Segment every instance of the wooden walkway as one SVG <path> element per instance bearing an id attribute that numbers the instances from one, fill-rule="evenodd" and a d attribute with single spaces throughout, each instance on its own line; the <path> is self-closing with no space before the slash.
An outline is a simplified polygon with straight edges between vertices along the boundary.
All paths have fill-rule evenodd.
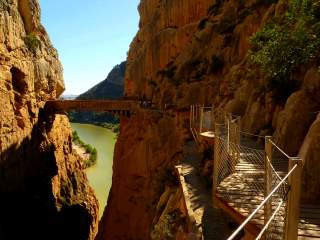
<path id="1" fill-rule="evenodd" d="M 217 110 L 212 107 L 207 108 L 202 105 L 192 105 L 190 109 L 190 130 L 198 146 L 214 146 L 213 188 L 215 203 L 241 225 L 234 234 L 230 235 L 230 239 L 236 239 L 240 230 L 246 229 L 249 239 L 254 238 L 260 234 L 266 234 L 266 239 L 284 239 L 291 240 L 298 239 L 303 240 L 320 239 L 320 203 L 315 205 L 299 204 L 302 163 L 302 159 L 289 156 L 272 141 L 272 137 L 257 136 L 250 133 L 241 132 L 241 117 Z M 263 140 L 260 144 L 253 139 Z"/>
<path id="2" fill-rule="evenodd" d="M 137 101 L 129 100 L 55 100 L 51 101 L 47 101 L 45 107 L 47 109 L 52 109 L 56 111 L 70 111 L 72 110 L 81 111 L 108 112 L 120 115 L 128 115 L 137 109 L 139 105 Z"/>
<path id="3" fill-rule="evenodd" d="M 253 212 L 264 199 L 264 192 L 263 190 L 265 185 L 264 170 L 261 165 L 257 164 L 254 160 L 250 161 L 250 158 L 246 158 L 243 156 L 247 153 L 240 153 L 240 160 L 235 168 L 235 172 L 227 177 L 218 185 L 217 192 L 215 197 L 218 201 L 218 205 L 232 216 L 237 221 L 241 223 Z M 320 202 L 319 205 L 300 205 L 300 217 L 298 231 L 298 239 L 303 240 L 320 239 Z M 247 227 L 253 235 L 258 235 L 264 224 L 264 209 L 262 208 L 254 217 Z M 280 159 L 276 162 L 279 164 L 274 164 L 275 169 L 281 178 L 285 176 L 288 170 L 288 163 Z M 276 217 L 277 226 L 283 226 L 284 224 L 285 205 L 283 205 Z M 278 228 L 276 228 L 272 230 L 273 232 L 272 239 L 281 239 L 282 234 Z M 246 146 L 260 148 L 258 144 L 252 140 L 241 141 L 248 145 Z M 273 196 L 273 202 L 280 202 L 281 196 Z M 261 191 L 257 193 L 256 189 L 260 189 Z M 276 205 L 271 207 L 275 209 Z"/>

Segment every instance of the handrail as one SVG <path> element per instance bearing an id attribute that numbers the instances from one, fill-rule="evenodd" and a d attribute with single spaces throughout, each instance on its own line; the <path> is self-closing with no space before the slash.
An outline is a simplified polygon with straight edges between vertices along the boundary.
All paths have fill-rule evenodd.
<path id="1" fill-rule="evenodd" d="M 292 158 L 287 154 L 279 147 L 270 139 L 269 138 L 270 143 L 276 148 L 285 156 L 289 159 Z"/>
<path id="2" fill-rule="evenodd" d="M 268 156 L 266 156 L 266 158 L 268 162 L 270 165 L 270 166 L 278 179 L 281 181 L 282 179 L 275 169 Z"/>
<path id="3" fill-rule="evenodd" d="M 280 209 L 284 201 L 283 198 L 278 205 L 278 206 L 268 221 L 263 228 L 260 233 L 256 238 L 256 240 L 262 239 L 260 238 L 262 237 L 264 233 L 267 229 L 272 221 L 273 220 Z"/>
<path id="4" fill-rule="evenodd" d="M 291 170 L 288 173 L 278 184 L 269 194 L 261 203 L 247 218 L 234 232 L 228 239 L 229 240 L 233 240 L 240 232 L 245 226 L 254 216 L 262 207 L 271 197 L 280 187 L 284 182 L 291 174 L 296 168 L 297 168 L 298 164 L 295 164 Z"/>
<path id="5" fill-rule="evenodd" d="M 266 136 L 255 134 L 250 133 L 242 131 L 240 131 L 241 134 L 255 137 L 261 138 L 265 138 Z"/>

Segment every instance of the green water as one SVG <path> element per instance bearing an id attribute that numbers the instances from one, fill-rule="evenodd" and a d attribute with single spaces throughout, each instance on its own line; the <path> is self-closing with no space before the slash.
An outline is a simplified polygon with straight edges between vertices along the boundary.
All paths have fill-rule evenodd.
<path id="1" fill-rule="evenodd" d="M 103 213 L 107 200 L 112 181 L 112 167 L 114 148 L 115 143 L 116 139 L 116 134 L 109 130 L 104 128 L 88 124 L 71 123 L 72 129 L 77 131 L 80 137 L 84 142 L 89 144 L 96 148 L 98 153 L 96 165 L 86 170 L 90 185 L 91 185 L 95 192 L 98 199 L 100 208 L 99 213 L 100 218 Z"/>

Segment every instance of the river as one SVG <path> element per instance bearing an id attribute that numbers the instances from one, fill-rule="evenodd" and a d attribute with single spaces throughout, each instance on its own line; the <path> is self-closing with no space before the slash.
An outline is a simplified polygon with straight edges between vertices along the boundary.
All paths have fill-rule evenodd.
<path id="1" fill-rule="evenodd" d="M 103 213 L 107 200 L 112 181 L 112 167 L 114 148 L 115 143 L 116 139 L 116 134 L 111 131 L 111 130 L 93 125 L 87 124 L 71 123 L 72 129 L 77 131 L 80 137 L 84 142 L 89 144 L 96 148 L 98 153 L 97 158 L 97 164 L 94 166 L 86 170 L 89 182 L 96 194 L 100 206 L 99 215 L 101 217 Z"/>

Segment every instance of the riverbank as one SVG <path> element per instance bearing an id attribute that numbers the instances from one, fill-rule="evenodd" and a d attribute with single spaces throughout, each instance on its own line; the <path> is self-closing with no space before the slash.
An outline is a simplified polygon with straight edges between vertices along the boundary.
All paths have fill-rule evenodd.
<path id="1" fill-rule="evenodd" d="M 114 133 L 118 135 L 120 132 L 120 123 L 116 123 L 100 122 L 89 122 L 91 123 L 85 122 L 75 122 L 71 121 L 72 124 L 87 124 L 96 126 L 104 128 L 110 130 Z"/>
<path id="2" fill-rule="evenodd" d="M 120 132 L 120 124 L 118 123 L 108 123 L 96 122 L 91 124 L 108 129 L 117 134 L 121 133 Z"/>
<path id="3" fill-rule="evenodd" d="M 77 132 L 78 131 L 73 131 L 72 134 L 72 139 L 73 145 L 72 147 L 79 156 L 83 161 L 84 167 L 87 168 L 91 167 L 95 165 L 97 161 L 97 149 L 86 143 L 82 141 Z"/>
<path id="4" fill-rule="evenodd" d="M 109 129 L 90 124 L 70 123 L 73 130 L 78 132 L 79 137 L 85 142 L 91 145 L 96 148 L 98 153 L 97 157 L 97 161 L 95 165 L 87 169 L 86 170 L 87 175 L 89 182 L 91 186 L 94 190 L 96 195 L 99 202 L 99 216 L 101 217 L 106 204 L 111 186 L 112 180 L 112 171 L 114 147 L 116 141 L 117 135 L 110 130 Z"/>

